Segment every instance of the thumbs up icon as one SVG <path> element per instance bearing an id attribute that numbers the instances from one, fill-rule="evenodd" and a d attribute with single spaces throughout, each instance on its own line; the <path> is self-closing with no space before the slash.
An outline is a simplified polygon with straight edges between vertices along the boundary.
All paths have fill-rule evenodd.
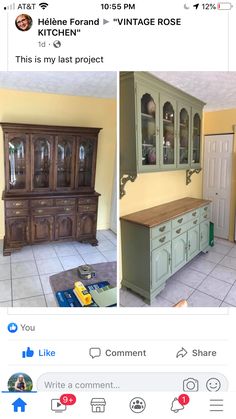
<path id="1" fill-rule="evenodd" d="M 31 349 L 29 348 L 31 347 L 26 347 L 28 348 L 24 351 L 22 351 L 22 358 L 26 358 L 30 357 L 29 358 L 33 357 L 34 353 L 35 352 Z"/>

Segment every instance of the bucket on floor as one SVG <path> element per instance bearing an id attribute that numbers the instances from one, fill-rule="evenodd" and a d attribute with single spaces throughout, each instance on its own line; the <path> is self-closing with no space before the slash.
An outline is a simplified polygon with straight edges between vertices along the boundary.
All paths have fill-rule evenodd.
<path id="1" fill-rule="evenodd" d="M 214 223 L 210 222 L 209 225 L 209 244 L 212 248 L 214 245 Z"/>

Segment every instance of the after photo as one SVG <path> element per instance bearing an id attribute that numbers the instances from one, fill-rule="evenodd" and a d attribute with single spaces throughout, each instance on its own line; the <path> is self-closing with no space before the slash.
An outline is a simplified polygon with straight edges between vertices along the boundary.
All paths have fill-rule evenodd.
<path id="1" fill-rule="evenodd" d="M 0 266 L 0 306 L 9 307 L 103 307 L 115 306 L 117 302 L 116 271 L 117 196 L 116 187 L 116 83 L 116 72 L 0 72 L 0 137 L 2 153 L 0 159 L 2 200 L 0 206 L 0 233 L 1 243 Z"/>
<path id="2" fill-rule="evenodd" d="M 120 305 L 126 307 L 227 307 L 236 306 L 236 246 L 235 242 L 236 172 L 236 72 L 160 72 L 120 72 L 120 178 L 121 274 Z"/>

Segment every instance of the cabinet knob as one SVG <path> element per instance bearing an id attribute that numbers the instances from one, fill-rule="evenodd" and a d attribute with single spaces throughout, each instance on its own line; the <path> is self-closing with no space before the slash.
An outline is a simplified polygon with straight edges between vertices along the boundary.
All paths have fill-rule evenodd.
<path id="1" fill-rule="evenodd" d="M 15 211 L 15 214 L 18 215 L 20 214 L 20 211 Z"/>
<path id="2" fill-rule="evenodd" d="M 16 205 L 14 206 L 18 207 L 22 205 L 20 202 L 18 202 L 14 204 Z"/>
<path id="3" fill-rule="evenodd" d="M 181 232 L 181 228 L 180 227 L 177 231 L 176 229 L 176 233 L 179 234 Z"/>
<path id="4" fill-rule="evenodd" d="M 40 209 L 36 211 L 39 213 L 42 213 L 44 211 Z"/>
<path id="5" fill-rule="evenodd" d="M 196 219 L 193 223 L 193 224 L 197 224 L 198 219 L 197 221 Z"/>
<path id="6" fill-rule="evenodd" d="M 164 232 L 166 227 L 167 226 L 164 226 L 160 228 L 159 229 L 160 232 Z"/>
<path id="7" fill-rule="evenodd" d="M 192 215 L 193 216 L 195 217 L 197 213 L 195 212 L 193 212 Z"/>
<path id="8" fill-rule="evenodd" d="M 166 237 L 166 236 L 163 237 L 158 240 L 162 243 L 165 241 Z"/>
<path id="9" fill-rule="evenodd" d="M 205 213 L 204 218 L 207 218 L 207 214 L 206 215 Z"/>
<path id="10" fill-rule="evenodd" d="M 40 204 L 43 205 L 45 204 L 45 201 L 40 201 Z"/>
<path id="11" fill-rule="evenodd" d="M 181 219 L 178 219 L 178 223 L 180 223 L 181 224 L 183 220 L 183 218 L 179 218 Z"/>

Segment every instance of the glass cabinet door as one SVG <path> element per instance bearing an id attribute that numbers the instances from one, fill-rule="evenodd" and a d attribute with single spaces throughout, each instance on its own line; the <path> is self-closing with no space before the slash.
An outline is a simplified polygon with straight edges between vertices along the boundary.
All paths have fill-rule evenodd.
<path id="1" fill-rule="evenodd" d="M 175 132 L 175 111 L 174 107 L 170 101 L 166 101 L 163 105 L 162 110 L 162 146 L 161 144 L 162 150 L 162 167 L 169 168 L 176 166 L 176 155 Z"/>
<path id="2" fill-rule="evenodd" d="M 59 188 L 68 189 L 72 189 L 74 186 L 74 168 L 75 146 L 75 137 L 66 135 L 62 136 L 59 136 L 56 143 L 56 189 L 61 189 Z"/>
<path id="3" fill-rule="evenodd" d="M 158 142 L 159 127 L 158 126 L 158 106 L 154 98 L 154 96 L 149 93 L 144 93 L 141 97 L 141 149 L 140 156 L 141 154 L 140 169 L 142 171 L 149 171 L 156 168 L 159 163 Z"/>
<path id="4" fill-rule="evenodd" d="M 97 141 L 94 139 L 85 138 L 81 138 L 79 141 L 77 153 L 77 158 L 78 164 L 76 165 L 77 169 L 76 180 L 76 187 L 80 189 L 89 189 L 94 188 L 95 174 L 96 153 Z"/>
<path id="5" fill-rule="evenodd" d="M 189 165 L 189 155 L 190 135 L 189 136 L 190 128 L 190 123 L 189 110 L 188 110 L 184 107 L 180 109 L 179 116 L 179 134 L 178 155 L 178 166 L 181 167 L 188 167 Z"/>
<path id="6" fill-rule="evenodd" d="M 201 132 L 201 120 L 200 116 L 198 112 L 197 112 L 193 114 L 193 129 L 192 148 L 192 159 L 191 166 L 194 167 L 200 167 L 200 152 Z"/>
<path id="7" fill-rule="evenodd" d="M 33 173 L 32 180 L 32 189 L 52 189 L 52 145 L 53 137 L 48 135 L 42 135 L 41 136 L 37 135 L 33 135 L 33 144 L 32 161 L 33 159 L 32 166 Z"/>
<path id="8" fill-rule="evenodd" d="M 11 191 L 18 190 L 27 190 L 28 175 L 27 177 L 28 168 L 27 170 L 28 146 L 28 138 L 25 134 L 19 135 L 10 134 L 8 137 L 7 145 L 8 149 L 7 151 L 9 160 L 8 164 L 7 183 L 7 190 Z"/>

